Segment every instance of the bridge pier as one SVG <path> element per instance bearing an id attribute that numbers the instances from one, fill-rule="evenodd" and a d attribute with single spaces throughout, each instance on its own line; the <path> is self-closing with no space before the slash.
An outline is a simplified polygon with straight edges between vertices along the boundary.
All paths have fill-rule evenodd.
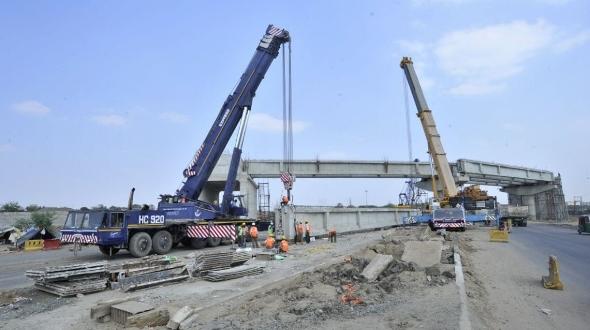
<path id="1" fill-rule="evenodd" d="M 561 178 L 559 174 L 554 180 L 552 184 L 546 184 L 526 186 L 504 187 L 500 190 L 509 194 L 509 204 L 514 205 L 525 205 L 529 207 L 529 218 L 535 220 L 550 220 L 560 222 L 567 220 L 567 210 L 561 182 Z"/>

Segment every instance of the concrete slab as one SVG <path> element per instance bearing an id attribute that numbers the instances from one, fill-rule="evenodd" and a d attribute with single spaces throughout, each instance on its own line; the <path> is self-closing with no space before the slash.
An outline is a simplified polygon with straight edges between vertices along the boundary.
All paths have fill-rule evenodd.
<path id="1" fill-rule="evenodd" d="M 377 254 L 367 266 L 366 266 L 361 275 L 365 277 L 370 282 L 375 281 L 377 278 L 387 267 L 393 260 L 393 256 L 391 255 Z"/>
<path id="2" fill-rule="evenodd" d="M 442 241 L 409 241 L 405 243 L 405 247 L 404 252 L 402 256 L 402 260 L 408 262 L 412 262 L 416 263 L 420 267 L 429 267 L 434 265 L 440 263 L 441 254 L 443 243 L 442 245 Z"/>

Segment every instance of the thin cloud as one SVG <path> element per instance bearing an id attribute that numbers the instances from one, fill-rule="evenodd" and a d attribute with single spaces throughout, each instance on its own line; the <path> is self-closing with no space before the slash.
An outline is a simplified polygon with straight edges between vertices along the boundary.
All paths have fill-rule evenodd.
<path id="1" fill-rule="evenodd" d="M 189 117 L 187 115 L 175 112 L 164 112 L 159 115 L 159 118 L 168 122 L 177 124 L 181 124 L 185 123 L 189 121 Z"/>
<path id="2" fill-rule="evenodd" d="M 39 102 L 34 100 L 26 100 L 12 105 L 13 110 L 22 114 L 38 116 L 42 116 L 47 114 L 51 111 L 50 108 Z"/>
<path id="3" fill-rule="evenodd" d="M 492 25 L 487 27 L 455 31 L 445 35 L 438 41 L 434 51 L 438 61 L 444 71 L 462 81 L 460 85 L 451 90 L 458 94 L 465 92 L 469 94 L 483 94 L 497 91 L 502 89 L 503 81 L 523 71 L 525 62 L 550 46 L 555 37 L 555 27 L 542 20 L 531 24 L 524 21 L 516 21 L 505 24 Z M 472 88 L 461 87 L 461 85 L 470 86 Z"/>
<path id="4" fill-rule="evenodd" d="M 103 115 L 93 116 L 92 119 L 94 122 L 100 125 L 107 126 L 122 126 L 126 124 L 127 120 L 122 116 L 114 114 L 109 114 L 111 115 Z"/>
<path id="5" fill-rule="evenodd" d="M 582 45 L 590 41 L 590 30 L 584 30 L 568 38 L 564 38 L 560 41 L 555 44 L 555 50 L 560 53 L 568 51 L 574 48 Z"/>
<path id="6" fill-rule="evenodd" d="M 252 113 L 249 120 L 248 127 L 252 129 L 257 131 L 270 132 L 274 133 L 283 131 L 283 120 L 271 116 L 271 115 L 263 113 Z M 308 123 L 301 121 L 293 121 L 292 124 L 293 132 L 295 133 L 303 131 L 307 127 L 309 126 Z"/>

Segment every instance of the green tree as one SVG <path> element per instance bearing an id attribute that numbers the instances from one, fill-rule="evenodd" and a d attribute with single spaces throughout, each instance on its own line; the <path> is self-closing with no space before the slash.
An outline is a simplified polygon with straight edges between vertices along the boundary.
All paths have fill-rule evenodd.
<path id="1" fill-rule="evenodd" d="M 1 208 L 2 211 L 9 212 L 16 212 L 24 210 L 21 207 L 18 202 L 8 202 L 4 204 L 3 204 Z"/>

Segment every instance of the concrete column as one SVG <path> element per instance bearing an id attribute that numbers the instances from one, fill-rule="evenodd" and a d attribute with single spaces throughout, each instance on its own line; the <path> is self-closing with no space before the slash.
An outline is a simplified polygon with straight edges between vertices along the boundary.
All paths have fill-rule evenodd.
<path id="1" fill-rule="evenodd" d="M 537 220 L 536 217 L 537 215 L 535 201 L 535 196 L 533 195 L 526 195 L 521 197 L 524 205 L 528 206 L 529 218 L 531 220 Z"/>
<path id="2" fill-rule="evenodd" d="M 359 209 L 356 213 L 356 224 L 357 228 L 361 229 L 361 212 Z"/>
<path id="3" fill-rule="evenodd" d="M 326 231 L 328 231 L 330 223 L 329 224 L 330 213 L 329 211 L 325 211 L 323 217 L 323 229 Z"/>

